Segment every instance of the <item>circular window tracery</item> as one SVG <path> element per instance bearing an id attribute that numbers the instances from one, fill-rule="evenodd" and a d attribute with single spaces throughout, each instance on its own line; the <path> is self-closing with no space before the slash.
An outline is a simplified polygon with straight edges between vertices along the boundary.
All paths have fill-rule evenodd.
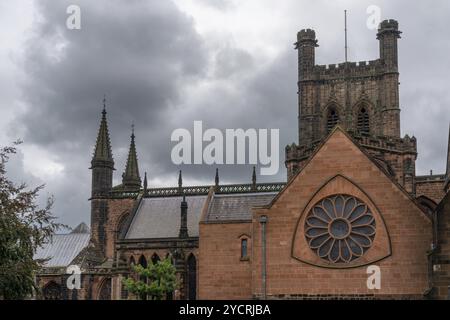
<path id="1" fill-rule="evenodd" d="M 372 245 L 376 230 L 376 225 L 374 217 L 367 205 L 359 199 L 355 197 L 347 195 L 335 195 L 326 198 L 320 201 L 311 209 L 305 221 L 305 236 L 311 249 L 321 258 L 333 263 L 348 263 L 362 256 Z"/>

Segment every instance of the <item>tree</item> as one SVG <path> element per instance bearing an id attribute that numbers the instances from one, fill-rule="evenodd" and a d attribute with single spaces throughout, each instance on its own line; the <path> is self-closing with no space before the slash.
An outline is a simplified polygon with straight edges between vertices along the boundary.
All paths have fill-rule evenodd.
<path id="1" fill-rule="evenodd" d="M 127 290 L 143 300 L 145 300 L 149 297 L 153 300 L 161 300 L 169 293 L 174 291 L 177 288 L 176 271 L 169 258 L 164 259 L 164 260 L 149 264 L 145 269 L 141 264 L 131 267 L 136 274 L 136 279 L 131 277 L 124 279 L 124 284 Z"/>
<path id="2" fill-rule="evenodd" d="M 53 203 L 53 197 L 48 198 L 45 208 L 39 208 L 37 201 L 38 196 L 44 185 L 39 186 L 30 190 L 25 183 L 17 185 L 8 179 L 6 175 L 6 165 L 10 156 L 16 153 L 16 146 L 21 143 L 18 141 L 12 146 L 0 148 L 0 299 L 22 299 L 32 294 L 36 288 L 34 278 L 36 273 L 45 261 L 36 261 L 32 259 L 37 248 L 50 240 L 55 231 L 64 225 L 55 222 L 50 210 Z"/>

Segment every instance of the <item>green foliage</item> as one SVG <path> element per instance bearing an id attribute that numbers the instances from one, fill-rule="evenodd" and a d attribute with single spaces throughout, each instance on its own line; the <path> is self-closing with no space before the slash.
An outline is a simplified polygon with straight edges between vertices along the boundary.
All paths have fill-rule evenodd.
<path id="1" fill-rule="evenodd" d="M 162 300 L 168 293 L 172 292 L 177 288 L 176 271 L 175 267 L 171 263 L 170 259 L 167 258 L 154 264 L 150 263 L 146 269 L 140 265 L 133 266 L 133 270 L 135 273 L 135 278 L 131 277 L 124 279 L 124 284 L 127 290 L 143 300 L 146 300 L 148 297 L 153 300 Z"/>
<path id="2" fill-rule="evenodd" d="M 36 203 L 40 191 L 44 186 L 42 185 L 30 190 L 25 183 L 17 185 L 7 178 L 6 165 L 11 155 L 16 153 L 16 147 L 5 147 L 0 149 L 0 299 L 22 299 L 32 294 L 35 287 L 34 277 L 44 261 L 34 261 L 33 256 L 37 248 L 49 240 L 54 232 L 63 225 L 54 222 L 54 218 L 50 212 L 53 202 L 53 198 L 47 198 L 47 205 L 40 209 Z M 21 143 L 16 141 L 15 145 Z"/>

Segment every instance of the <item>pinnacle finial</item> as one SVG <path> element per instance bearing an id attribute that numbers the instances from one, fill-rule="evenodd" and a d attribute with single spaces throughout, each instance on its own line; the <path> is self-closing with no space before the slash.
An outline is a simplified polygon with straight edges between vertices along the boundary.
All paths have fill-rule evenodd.
<path id="1" fill-rule="evenodd" d="M 103 103 L 103 109 L 102 113 L 105 114 L 106 114 L 106 94 L 104 94 Z"/>
<path id="2" fill-rule="evenodd" d="M 139 173 L 138 163 L 135 142 L 134 128 L 134 124 L 132 124 L 132 131 L 128 157 L 126 165 L 125 171 L 122 176 L 122 183 L 126 189 L 138 189 L 141 185 L 141 181 Z"/>
<path id="3" fill-rule="evenodd" d="M 256 167 L 254 166 L 253 165 L 252 181 L 252 187 L 255 191 L 256 187 Z"/>
<path id="4" fill-rule="evenodd" d="M 218 187 L 219 185 L 219 170 L 220 169 L 216 168 L 215 181 L 215 186 Z"/>
<path id="5" fill-rule="evenodd" d="M 144 196 L 147 192 L 148 183 L 147 180 L 147 172 L 145 172 L 144 175 L 144 180 L 143 184 L 144 192 Z"/>

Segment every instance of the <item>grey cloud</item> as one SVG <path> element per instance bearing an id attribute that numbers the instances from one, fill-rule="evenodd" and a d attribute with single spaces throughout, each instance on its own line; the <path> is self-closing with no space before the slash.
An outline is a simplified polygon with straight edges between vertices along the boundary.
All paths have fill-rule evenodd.
<path id="1" fill-rule="evenodd" d="M 181 100 L 179 88 L 186 82 L 195 82 L 205 71 L 206 56 L 203 41 L 193 28 L 193 20 L 182 13 L 171 1 L 112 1 L 75 1 L 81 8 L 82 30 L 70 30 L 65 27 L 66 9 L 74 1 L 41 1 L 36 5 L 43 19 L 34 25 L 34 32 L 27 43 L 22 63 L 28 77 L 22 85 L 24 101 L 28 107 L 27 111 L 18 116 L 10 126 L 11 137 L 24 132 L 23 141 L 28 144 L 34 144 L 57 156 L 59 162 L 65 166 L 65 175 L 60 182 L 47 183 L 49 191 L 55 193 L 57 214 L 67 221 L 87 220 L 89 213 L 88 205 L 90 173 L 88 167 L 99 121 L 103 95 L 107 93 L 108 115 L 117 170 L 116 177 L 120 177 L 128 143 L 131 122 L 146 130 L 141 141 L 160 138 L 154 128 L 163 121 L 166 112 Z"/>
<path id="2" fill-rule="evenodd" d="M 162 180 L 165 185 L 176 185 L 178 168 L 170 162 L 171 147 L 170 134 L 176 127 L 192 130 L 193 120 L 202 120 L 205 128 L 280 128 L 280 172 L 274 177 L 257 177 L 262 181 L 285 180 L 284 145 L 297 141 L 297 58 L 292 46 L 297 31 L 305 27 L 315 27 L 320 45 L 317 51 L 318 63 L 337 63 L 343 60 L 343 33 L 336 27 L 342 25 L 343 4 L 326 1 L 308 2 L 291 1 L 293 15 L 287 17 L 290 33 L 284 48 L 274 60 L 261 66 L 255 63 L 258 52 L 250 52 L 231 44 L 216 49 L 206 45 L 211 39 L 203 38 L 195 32 L 192 19 L 179 11 L 170 1 L 78 1 L 82 10 L 82 31 L 70 31 L 65 28 L 65 8 L 71 1 L 42 1 L 38 7 L 45 20 L 36 26 L 35 34 L 29 42 L 23 63 L 28 79 L 22 87 L 28 110 L 11 124 L 12 135 L 17 135 L 16 129 L 25 130 L 24 143 L 34 144 L 56 155 L 65 167 L 64 176 L 57 181 L 47 181 L 48 189 L 56 195 L 55 213 L 62 217 L 63 222 L 74 224 L 84 220 L 88 222 L 90 177 L 88 167 L 98 127 L 103 93 L 107 94 L 108 116 L 116 166 L 115 181 L 119 183 L 128 147 L 131 121 L 136 123 L 137 147 L 141 175 L 147 170 L 150 181 Z M 379 4 L 384 18 L 397 18 L 404 33 L 400 44 L 402 124 L 403 132 L 417 136 L 419 147 L 418 173 L 426 173 L 431 166 L 438 172 L 443 171 L 446 148 L 450 97 L 448 90 L 450 62 L 446 58 L 450 52 L 445 30 L 449 30 L 448 1 L 436 1 L 433 8 L 426 8 L 424 3 L 411 5 L 410 1 L 362 1 L 347 6 L 350 12 L 351 59 L 356 61 L 378 58 L 378 45 L 374 31 L 365 27 L 366 9 L 369 4 Z M 182 165 L 185 183 L 213 183 L 215 167 Z M 251 178 L 251 166 L 224 166 L 220 167 L 221 181 L 230 183 L 249 182 Z M 52 58 L 52 49 L 58 41 L 66 45 L 59 59 Z M 214 2 L 215 8 L 224 10 L 225 1 Z M 221 35 L 213 35 L 216 42 Z"/>

